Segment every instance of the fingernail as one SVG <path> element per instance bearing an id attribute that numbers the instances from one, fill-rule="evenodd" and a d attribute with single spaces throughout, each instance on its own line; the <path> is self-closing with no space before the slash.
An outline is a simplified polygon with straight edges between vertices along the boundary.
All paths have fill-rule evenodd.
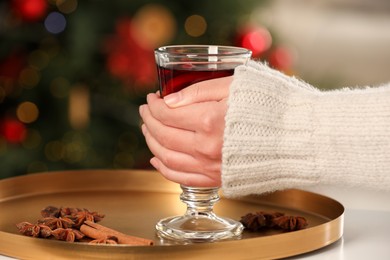
<path id="1" fill-rule="evenodd" d="M 164 97 L 164 100 L 167 105 L 170 106 L 174 105 L 180 101 L 180 95 L 177 93 L 174 93 L 170 94 Z"/>
<path id="2" fill-rule="evenodd" d="M 158 162 L 158 161 L 156 157 L 154 157 L 150 159 L 150 162 L 152 166 L 158 170 L 158 165 L 159 167 Z"/>
<path id="3" fill-rule="evenodd" d="M 141 128 L 142 130 L 143 135 L 146 135 L 148 132 L 147 128 L 145 124 L 142 124 Z"/>
<path id="4" fill-rule="evenodd" d="M 148 102 L 149 104 L 149 100 L 152 94 L 150 93 L 146 95 L 147 104 Z"/>
<path id="5" fill-rule="evenodd" d="M 142 117 L 142 113 L 145 107 L 145 105 L 141 105 L 139 108 L 139 113 Z"/>

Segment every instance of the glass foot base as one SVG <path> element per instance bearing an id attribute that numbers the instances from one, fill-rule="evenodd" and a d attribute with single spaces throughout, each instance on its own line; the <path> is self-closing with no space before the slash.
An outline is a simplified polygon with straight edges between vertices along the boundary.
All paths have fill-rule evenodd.
<path id="1" fill-rule="evenodd" d="M 231 219 L 218 217 L 215 214 L 210 215 L 187 215 L 168 218 L 160 220 L 156 225 L 157 234 L 164 239 L 174 240 L 178 242 L 190 243 L 205 242 L 209 242 L 226 239 L 239 239 L 244 227 L 240 222 Z"/>

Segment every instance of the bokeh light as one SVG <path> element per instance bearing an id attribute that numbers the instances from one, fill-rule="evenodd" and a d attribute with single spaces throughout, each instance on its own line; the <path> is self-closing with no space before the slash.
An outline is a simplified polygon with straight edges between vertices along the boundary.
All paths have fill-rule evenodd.
<path id="1" fill-rule="evenodd" d="M 68 163 L 75 163 L 79 162 L 85 158 L 87 154 L 85 145 L 81 142 L 77 141 L 75 141 L 65 145 L 65 152 L 64 161 Z"/>
<path id="2" fill-rule="evenodd" d="M 48 6 L 46 0 L 13 0 L 12 2 L 12 6 L 15 12 L 22 18 L 27 21 L 36 21 L 41 19 L 45 14 L 47 10 Z"/>
<path id="3" fill-rule="evenodd" d="M 76 163 L 81 161 L 85 158 L 87 154 L 87 150 L 83 142 L 79 140 L 75 140 L 75 141 L 68 143 L 65 146 L 65 151 L 63 160 L 68 163 L 72 163 L 70 164 Z"/>
<path id="4" fill-rule="evenodd" d="M 18 120 L 11 118 L 10 119 L 6 119 L 3 123 L 2 121 L 1 129 L 0 130 L 2 135 L 3 135 L 7 142 L 12 143 L 20 143 L 24 141 L 25 140 L 27 131 L 25 125 Z"/>
<path id="5" fill-rule="evenodd" d="M 40 79 L 40 73 L 35 69 L 31 67 L 26 67 L 28 68 L 23 69 L 20 74 L 19 77 L 19 82 L 23 87 L 28 88 L 32 88 L 36 86 L 39 83 Z"/>
<path id="6" fill-rule="evenodd" d="M 37 119 L 39 115 L 39 110 L 37 106 L 33 103 L 27 101 L 22 103 L 17 107 L 16 114 L 19 120 L 24 123 L 31 123 L 37 120 Z"/>
<path id="7" fill-rule="evenodd" d="M 58 12 L 51 12 L 46 18 L 44 22 L 45 27 L 47 31 L 53 34 L 58 34 L 64 31 L 67 23 L 65 18 L 64 15 Z"/>
<path id="8" fill-rule="evenodd" d="M 89 150 L 90 142 L 90 138 L 91 138 L 87 133 L 83 133 L 78 131 L 71 131 L 66 133 L 63 137 L 61 141 L 63 146 L 63 155 L 62 159 L 64 162 L 72 164 L 80 162 L 86 158 Z"/>
<path id="9" fill-rule="evenodd" d="M 71 88 L 69 96 L 69 101 L 68 114 L 70 125 L 75 129 L 82 129 L 86 127 L 89 123 L 90 111 L 90 95 L 89 91 L 87 87 L 82 85 L 76 85 Z"/>
<path id="10" fill-rule="evenodd" d="M 61 140 L 54 140 L 47 143 L 44 148 L 45 155 L 48 160 L 54 162 L 62 161 L 68 163 L 72 164 L 79 163 L 85 159 L 89 153 L 89 144 L 88 140 L 91 140 L 89 135 L 71 131 L 66 133 Z"/>
<path id="11" fill-rule="evenodd" d="M 257 27 L 253 28 L 248 28 L 242 33 L 240 41 L 240 46 L 252 50 L 252 53 L 254 57 L 256 57 L 262 54 L 270 48 L 272 44 L 272 38 L 270 33 L 266 28 L 260 27 Z"/>
<path id="12" fill-rule="evenodd" d="M 144 6 L 138 10 L 134 17 L 132 21 L 131 32 L 135 41 L 142 47 L 146 49 L 153 49 L 159 46 L 168 42 L 172 39 L 176 32 L 176 21 L 173 15 L 170 10 L 165 7 L 161 5 L 155 4 L 150 4 Z"/>
<path id="13" fill-rule="evenodd" d="M 185 22 L 185 30 L 187 34 L 193 37 L 198 37 L 202 35 L 206 32 L 207 28 L 207 23 L 204 17 L 203 17 L 199 15 L 192 15 L 188 17 Z"/>
<path id="14" fill-rule="evenodd" d="M 73 12 L 77 9 L 78 3 L 78 1 L 76 0 L 57 0 L 56 3 L 56 5 L 59 11 L 66 14 L 69 14 Z"/>

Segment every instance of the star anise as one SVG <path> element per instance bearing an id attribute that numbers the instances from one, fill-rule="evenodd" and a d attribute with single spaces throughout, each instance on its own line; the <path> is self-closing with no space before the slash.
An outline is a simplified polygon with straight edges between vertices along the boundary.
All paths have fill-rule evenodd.
<path id="1" fill-rule="evenodd" d="M 58 218 L 60 215 L 60 209 L 56 207 L 52 206 L 49 206 L 41 210 L 41 213 L 42 217 L 54 217 Z"/>
<path id="2" fill-rule="evenodd" d="M 66 241 L 69 242 L 73 242 L 77 240 L 79 240 L 84 237 L 84 234 L 78 230 L 69 228 L 57 228 L 57 229 L 52 231 L 52 235 L 58 240 Z"/>
<path id="3" fill-rule="evenodd" d="M 275 226 L 275 224 L 272 219 L 285 215 L 283 213 L 277 212 L 270 213 L 261 211 L 253 213 L 249 213 L 242 217 L 240 221 L 244 226 L 247 230 L 254 231 L 259 231 L 267 228 L 271 228 Z"/>
<path id="4" fill-rule="evenodd" d="M 307 220 L 303 217 L 299 216 L 282 216 L 275 218 L 273 221 L 277 227 L 278 227 L 286 231 L 291 231 L 300 230 L 306 228 L 308 224 Z"/>
<path id="5" fill-rule="evenodd" d="M 118 244 L 118 238 L 114 236 L 108 236 L 108 237 L 100 239 L 96 239 L 89 242 L 89 244 Z"/>
<path id="6" fill-rule="evenodd" d="M 20 233 L 27 236 L 38 237 L 46 238 L 47 237 L 51 236 L 51 234 L 52 230 L 48 226 L 41 224 L 34 224 L 27 222 L 21 222 L 16 225 Z"/>
<path id="7" fill-rule="evenodd" d="M 42 224 L 38 224 L 38 225 L 40 228 L 40 237 L 45 238 L 47 238 L 51 236 L 52 234 L 52 230 L 51 228 L 47 226 Z"/>
<path id="8" fill-rule="evenodd" d="M 58 217 L 60 218 L 54 217 L 46 217 L 38 220 L 38 224 L 42 224 L 47 226 L 53 230 L 59 228 L 71 228 L 75 223 L 70 219 L 66 217 Z"/>
<path id="9" fill-rule="evenodd" d="M 63 217 L 71 217 L 73 216 L 82 209 L 77 208 L 65 207 L 61 207 L 60 210 L 60 216 Z"/>
<path id="10" fill-rule="evenodd" d="M 27 236 L 38 237 L 39 237 L 40 233 L 40 228 L 38 225 L 27 222 L 21 222 L 16 225 L 20 233 Z"/>
<path id="11" fill-rule="evenodd" d="M 71 227 L 77 228 L 81 226 L 86 220 L 96 222 L 94 223 L 101 221 L 104 217 L 106 215 L 95 212 L 91 212 L 87 209 L 74 208 L 70 207 L 61 207 L 59 208 L 51 206 L 48 206 L 41 211 L 41 215 L 46 218 L 49 217 L 55 218 L 68 219 L 74 222 Z M 59 227 L 67 228 L 71 226 L 65 226 L 67 225 L 61 226 L 59 224 L 58 228 Z"/>
<path id="12" fill-rule="evenodd" d="M 103 219 L 105 215 L 97 213 L 98 212 L 91 212 L 86 209 L 83 209 L 78 211 L 69 217 L 74 221 L 74 227 L 78 228 L 79 227 L 86 221 L 98 222 L 102 220 Z"/>

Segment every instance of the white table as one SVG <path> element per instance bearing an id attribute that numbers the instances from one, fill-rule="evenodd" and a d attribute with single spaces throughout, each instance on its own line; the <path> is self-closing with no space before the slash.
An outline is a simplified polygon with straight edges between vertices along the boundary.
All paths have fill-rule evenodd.
<path id="1" fill-rule="evenodd" d="M 313 252 L 298 256 L 289 258 L 290 259 L 295 259 L 338 260 L 350 259 L 353 260 L 364 260 L 368 259 L 383 260 L 390 259 L 390 212 L 388 211 L 360 210 L 354 209 L 346 209 L 344 227 L 344 234 L 342 238 L 334 244 Z"/>
<path id="2" fill-rule="evenodd" d="M 342 260 L 364 260 L 368 259 L 377 260 L 385 260 L 390 259 L 390 192 L 368 190 L 360 188 L 328 187 L 315 187 L 307 190 L 328 196 L 337 200 L 343 204 L 345 208 L 344 229 L 344 235 L 339 241 L 329 246 L 313 252 L 298 256 L 289 258 L 289 259 Z"/>
<path id="3" fill-rule="evenodd" d="M 309 190 L 332 197 L 345 205 L 344 235 L 339 241 L 319 250 L 309 253 L 289 258 L 289 259 L 320 260 L 367 260 L 385 260 L 390 259 L 390 192 L 383 192 L 369 191 L 361 189 L 351 189 L 347 190 L 339 188 L 313 188 Z M 0 255 L 0 260 L 9 260 L 13 258 Z"/>

